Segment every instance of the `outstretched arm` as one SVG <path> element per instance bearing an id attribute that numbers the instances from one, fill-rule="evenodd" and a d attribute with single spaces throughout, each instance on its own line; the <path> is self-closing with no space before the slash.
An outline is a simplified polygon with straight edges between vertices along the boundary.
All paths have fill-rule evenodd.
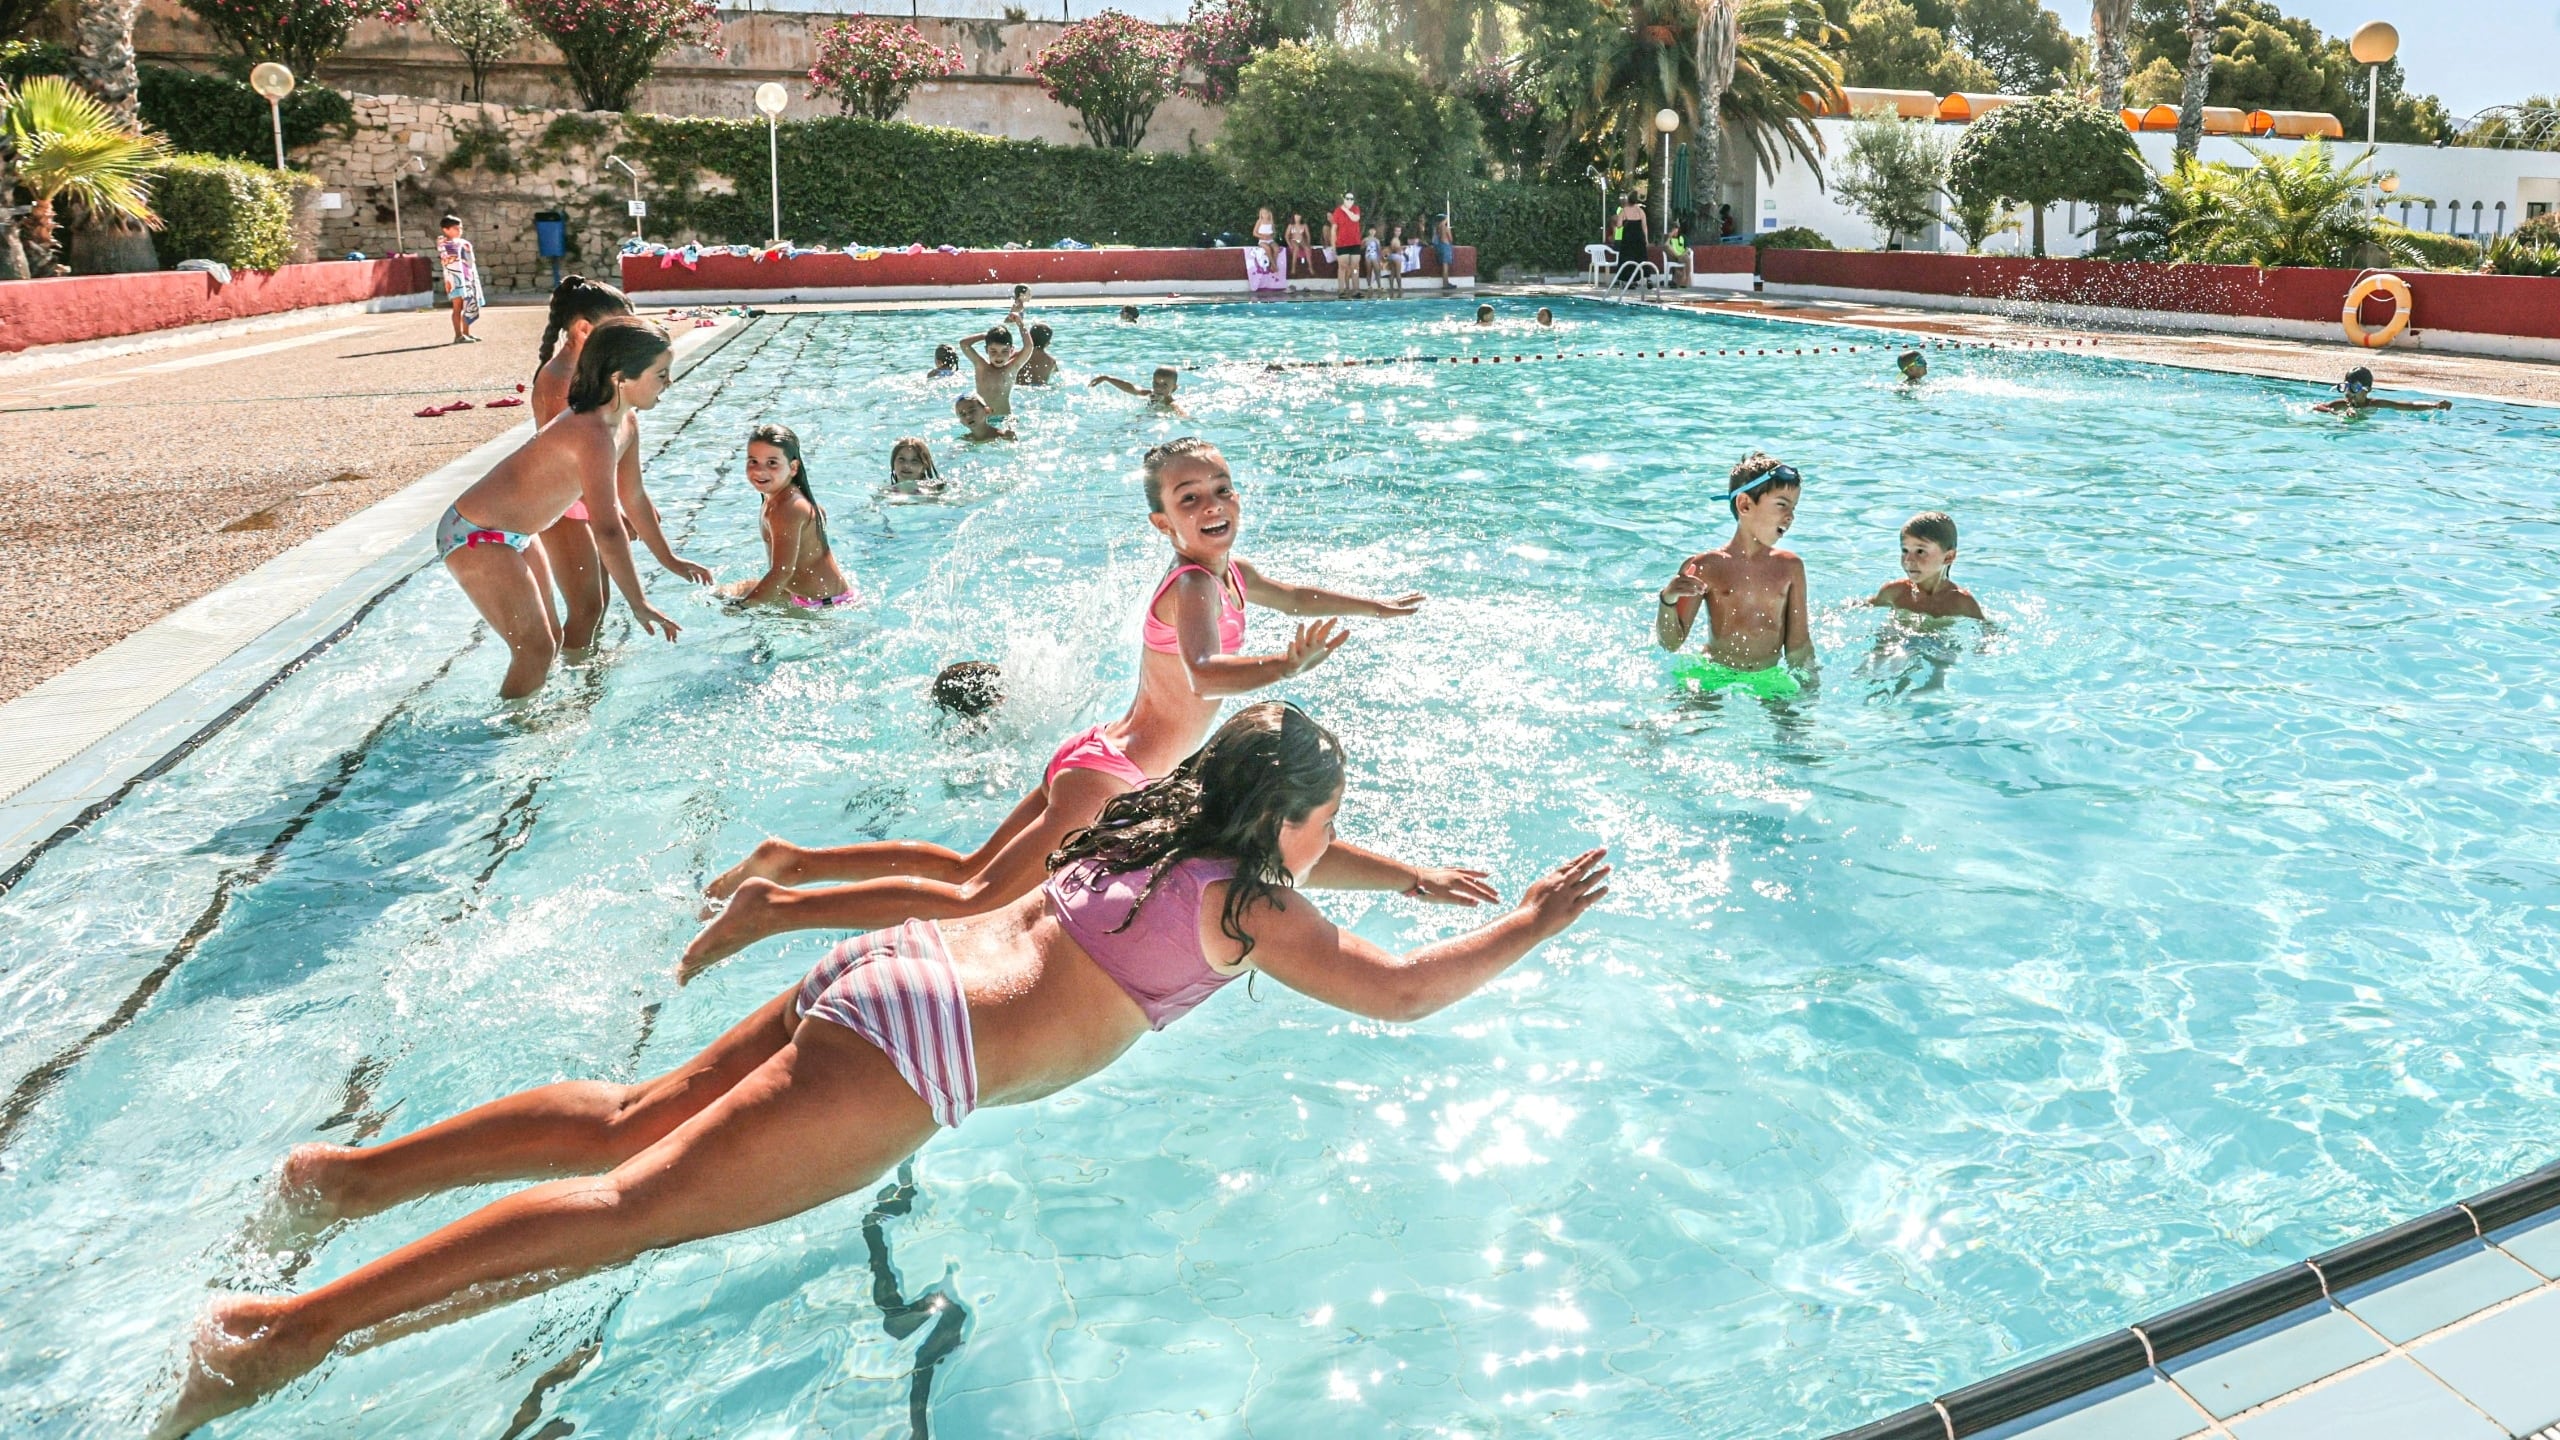
<path id="1" fill-rule="evenodd" d="M 659 513 L 644 489 L 636 430 L 632 442 L 625 449 L 618 466 L 617 480 L 620 508 L 628 526 L 666 570 L 693 584 L 710 583 L 714 572 L 677 555 L 664 534 Z"/>
<path id="2" fill-rule="evenodd" d="M 2425 411 L 2448 410 L 2452 407 L 2452 402 L 2445 400 L 2426 402 L 2410 402 L 2379 398 L 2369 398 L 2366 403 L 2371 407 L 2403 411 Z"/>
<path id="3" fill-rule="evenodd" d="M 1347 639 L 1347 632 L 1330 620 L 1299 625 L 1288 649 L 1279 655 L 1250 656 L 1223 654 L 1219 629 L 1219 583 L 1204 572 L 1195 570 L 1179 575 L 1165 592 L 1175 605 L 1173 625 L 1193 693 L 1203 698 L 1218 698 L 1249 693 L 1317 666 Z"/>
<path id="4" fill-rule="evenodd" d="M 650 604 L 634 563 L 616 492 L 619 464 L 613 436 L 590 430 L 578 437 L 581 498 L 589 511 L 589 525 L 607 573 L 646 632 L 663 634 L 671 642 L 677 637 L 678 626 Z"/>
<path id="5" fill-rule="evenodd" d="M 1282 584 L 1266 578 L 1245 561 L 1231 561 L 1240 572 L 1247 601 L 1294 616 L 1364 616 L 1376 618 L 1397 618 L 1415 613 L 1426 598 L 1421 592 L 1413 592 L 1391 599 L 1372 599 L 1335 592 L 1312 586 Z"/>
<path id="6" fill-rule="evenodd" d="M 1417 867 L 1337 839 L 1311 869 L 1304 882 L 1309 889 L 1392 891 L 1421 900 L 1472 907 L 1482 902 L 1499 903 L 1499 894 L 1488 882 L 1488 871 L 1460 867 L 1444 868 Z"/>
<path id="7" fill-rule="evenodd" d="M 1126 380 L 1105 374 L 1096 374 L 1088 383 L 1090 388 L 1108 384 L 1130 395 L 1145 395 L 1151 392 Z"/>
<path id="8" fill-rule="evenodd" d="M 1470 994 L 1514 964 L 1538 944 L 1562 932 L 1607 893 L 1605 850 L 1593 850 L 1566 862 L 1531 886 L 1515 909 L 1482 928 L 1398 957 L 1360 937 L 1342 932 L 1301 896 L 1285 891 L 1271 905 L 1255 907 L 1246 924 L 1256 943 L 1249 957 L 1257 967 L 1291 989 L 1353 1013 L 1393 1022 L 1421 1019 Z"/>

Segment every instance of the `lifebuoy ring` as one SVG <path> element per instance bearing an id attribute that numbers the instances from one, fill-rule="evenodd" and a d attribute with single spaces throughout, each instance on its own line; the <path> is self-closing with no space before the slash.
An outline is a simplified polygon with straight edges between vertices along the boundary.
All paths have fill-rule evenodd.
<path id="1" fill-rule="evenodd" d="M 2340 321 L 2348 338 L 2358 345 L 2368 348 L 2386 347 L 2409 327 L 2413 314 L 2413 296 L 2407 283 L 2395 274 L 2379 273 L 2365 276 L 2347 294 Z M 2365 300 L 2377 294 L 2387 295 L 2396 305 L 2392 317 L 2378 330 L 2368 330 L 2361 320 L 2361 310 Z"/>

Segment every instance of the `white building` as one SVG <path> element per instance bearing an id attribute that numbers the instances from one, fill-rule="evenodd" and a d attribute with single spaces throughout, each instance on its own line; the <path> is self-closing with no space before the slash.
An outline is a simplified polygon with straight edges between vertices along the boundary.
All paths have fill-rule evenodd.
<path id="1" fill-rule="evenodd" d="M 2384 214 L 2415 229 L 2471 237 L 2487 243 L 2527 219 L 2560 207 L 2560 152 L 2388 144 L 2379 146 L 2378 168 L 2399 178 L 2398 193 L 2387 200 Z M 1842 248 L 1883 249 L 1887 241 L 1818 181 L 1811 167 L 1791 157 L 1774 178 L 1757 171 L 1734 177 L 1725 189 L 1740 229 L 1756 232 L 1798 226 L 1812 228 Z M 2051 256 L 2074 256 L 2092 248 L 2093 206 L 2057 205 L 2046 213 L 2046 249 Z M 1825 117 L 1812 123 L 1824 143 L 1826 180 L 1844 154 L 1853 120 Z M 2199 147 L 2202 160 L 2252 164 L 2242 138 L 2208 135 Z M 2170 167 L 2175 134 L 2152 132 L 2132 136 L 2147 163 L 2159 171 Z M 2018 229 L 1987 241 L 1983 253 L 2025 253 L 2031 249 L 2029 218 L 2020 210 Z M 1963 243 L 1950 226 L 1934 225 L 1905 248 L 1961 252 Z M 2244 142 L 2275 153 L 2287 153 L 2302 141 L 2269 138 Z M 2332 140 L 2342 161 L 2364 150 L 2360 140 Z M 1950 138 L 1961 133 L 1962 124 L 1940 123 L 1937 128 Z"/>

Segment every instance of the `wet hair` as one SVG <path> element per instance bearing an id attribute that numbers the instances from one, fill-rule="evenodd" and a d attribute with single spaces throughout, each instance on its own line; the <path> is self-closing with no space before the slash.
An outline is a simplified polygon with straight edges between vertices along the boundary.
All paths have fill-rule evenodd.
<path id="1" fill-rule="evenodd" d="M 439 228 L 458 228 L 463 225 L 463 221 L 458 215 L 451 213 L 445 213 L 439 221 Z"/>
<path id="2" fill-rule="evenodd" d="M 990 346 L 1000 344 L 1010 347 L 1015 343 L 1010 332 L 1001 324 L 990 328 L 983 337 L 984 343 Z"/>
<path id="3" fill-rule="evenodd" d="M 567 397 L 568 409 L 581 414 L 599 409 L 615 399 L 616 381 L 637 378 L 673 346 L 660 326 L 631 316 L 613 316 L 597 323 L 583 347 Z"/>
<path id="4" fill-rule="evenodd" d="M 1535 318 L 1542 322 L 1553 321 L 1553 312 L 1551 307 L 1542 306 L 1537 309 Z"/>
<path id="5" fill-rule="evenodd" d="M 590 280 L 580 275 L 566 275 L 553 292 L 549 303 L 546 326 L 540 344 L 538 363 L 548 363 L 555 352 L 558 337 L 572 324 L 583 321 L 593 324 L 613 316 L 634 314 L 633 308 L 627 296 L 615 286 Z"/>
<path id="6" fill-rule="evenodd" d="M 1151 378 L 1156 381 L 1173 380 L 1178 382 L 1179 374 L 1178 370 L 1173 365 L 1158 365 L 1154 370 Z"/>
<path id="7" fill-rule="evenodd" d="M 1898 368 L 1907 372 L 1915 363 L 1925 368 L 1925 356 L 1918 350 L 1907 350 L 1898 356 L 1896 362 Z"/>
<path id="8" fill-rule="evenodd" d="M 1479 320 L 1489 318 L 1494 312 L 1494 308 L 1489 304 L 1479 304 L 1475 313 Z"/>
<path id="9" fill-rule="evenodd" d="M 1054 333 L 1051 327 L 1045 323 L 1035 323 L 1028 327 L 1028 336 L 1032 347 L 1036 349 L 1044 348 L 1052 341 Z"/>
<path id="10" fill-rule="evenodd" d="M 1145 487 L 1150 513 L 1163 513 L 1162 472 L 1166 465 L 1178 459 L 1224 460 L 1213 442 L 1198 436 L 1185 436 L 1157 445 L 1146 452 L 1143 461 Z"/>
<path id="11" fill-rule="evenodd" d="M 960 358 L 958 350 L 948 342 L 935 346 L 934 359 L 937 368 L 956 368 Z"/>
<path id="12" fill-rule="evenodd" d="M 2343 380 L 2343 387 L 2361 387 L 2369 390 L 2375 382 L 2370 368 L 2360 366 L 2348 371 Z"/>
<path id="13" fill-rule="evenodd" d="M 923 466 L 925 480 L 939 480 L 937 464 L 927 441 L 920 437 L 909 436 L 900 438 L 893 443 L 890 455 L 892 470 L 901 452 L 912 451 L 919 457 Z"/>
<path id="14" fill-rule="evenodd" d="M 1031 288 L 1028 283 L 1017 283 L 1012 288 L 1012 294 L 1016 297 L 1028 297 Z"/>
<path id="15" fill-rule="evenodd" d="M 826 541 L 826 513 L 822 505 L 817 502 L 811 489 L 799 439 L 790 427 L 777 423 L 766 423 L 755 426 L 749 434 L 748 443 L 768 445 L 781 451 L 789 465 L 789 481 L 816 510 L 822 544 Z"/>
<path id="16" fill-rule="evenodd" d="M 1729 475 L 1727 495 L 1729 508 L 1738 515 L 1738 501 L 1746 493 L 1755 488 L 1755 483 L 1771 472 L 1786 468 L 1784 462 L 1763 452 L 1754 451 L 1734 466 Z M 1773 482 L 1769 488 L 1791 488 L 1783 481 Z M 1794 488 L 1800 488 L 1800 479 Z"/>
<path id="17" fill-rule="evenodd" d="M 1946 512 L 1933 511 L 1917 514 L 1904 524 L 1900 532 L 1901 536 L 1930 542 L 1951 553 L 1958 549 L 1958 531 L 1956 521 Z"/>
<path id="18" fill-rule="evenodd" d="M 1119 310 L 1119 317 L 1122 321 L 1134 323 L 1139 319 L 1139 306 L 1124 304 Z"/>
<path id="19" fill-rule="evenodd" d="M 986 715 L 1002 700 L 1001 671 L 995 663 L 984 661 L 962 661 L 947 666 L 935 676 L 930 693 L 934 704 L 942 710 L 960 718 L 973 719 Z"/>
<path id="20" fill-rule="evenodd" d="M 1240 922 L 1250 908 L 1293 886 L 1278 845 L 1282 825 L 1300 822 L 1341 793 L 1345 759 L 1338 739 L 1293 705 L 1267 701 L 1247 707 L 1221 726 L 1205 745 L 1164 778 L 1108 800 L 1095 824 L 1071 834 L 1047 862 L 1052 872 L 1080 860 L 1093 859 L 1105 874 L 1148 870 L 1147 884 L 1112 934 L 1128 929 L 1169 867 L 1190 856 L 1232 860 L 1237 867 L 1223 904 L 1220 930 L 1250 953 L 1255 942 Z"/>

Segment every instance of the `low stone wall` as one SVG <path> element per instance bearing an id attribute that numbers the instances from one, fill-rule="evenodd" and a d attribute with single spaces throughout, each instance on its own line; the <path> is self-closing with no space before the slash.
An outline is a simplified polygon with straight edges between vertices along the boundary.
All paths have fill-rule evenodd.
<path id="1" fill-rule="evenodd" d="M 1056 20 L 981 20 L 926 17 L 911 21 L 930 41 L 961 53 L 961 73 L 919 89 L 900 118 L 991 135 L 1072 145 L 1086 142 L 1074 112 L 1055 104 L 1025 71 L 1065 26 Z M 807 80 L 818 36 L 843 16 L 730 10 L 722 16 L 721 53 L 689 45 L 670 51 L 634 99 L 634 111 L 675 116 L 753 116 L 752 93 L 765 80 L 781 81 L 789 88 L 796 117 L 835 112 L 834 102 L 811 97 Z M 469 73 L 459 54 L 417 23 L 396 26 L 368 20 L 355 26 L 346 49 L 320 66 L 319 79 L 343 91 L 464 101 L 469 97 Z M 146 0 L 135 23 L 135 48 L 143 61 L 213 70 L 230 54 L 177 0 Z M 535 37 L 504 57 L 490 77 L 484 99 L 501 105 L 553 109 L 577 105 L 555 47 Z M 1210 144 L 1222 127 L 1223 110 L 1178 95 L 1158 110 L 1141 148 L 1180 153 Z"/>
<path id="2" fill-rule="evenodd" d="M 16 353 L 38 345 L 83 342 L 326 306 L 357 305 L 380 310 L 422 304 L 430 281 L 426 260 L 411 257 L 389 260 L 288 265 L 271 272 L 235 271 L 227 285 L 204 273 L 187 271 L 42 279 L 0 285 L 0 352 Z"/>

